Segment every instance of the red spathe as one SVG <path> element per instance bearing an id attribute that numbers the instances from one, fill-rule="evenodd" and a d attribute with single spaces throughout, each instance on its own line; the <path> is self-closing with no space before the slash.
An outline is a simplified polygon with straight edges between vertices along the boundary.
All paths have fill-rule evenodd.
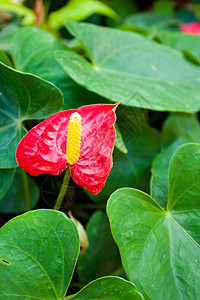
<path id="1" fill-rule="evenodd" d="M 116 135 L 114 125 L 116 119 L 115 114 L 115 109 L 118 104 L 112 105 L 95 104 L 81 107 L 77 109 L 68 110 L 56 113 L 45 120 L 30 130 L 19 143 L 16 153 L 16 158 L 19 166 L 26 170 L 30 174 L 34 176 L 42 174 L 60 175 L 68 165 L 70 167 L 73 180 L 78 184 L 87 189 L 94 194 L 97 194 L 104 186 L 108 175 L 112 167 L 112 153 L 114 146 Z M 72 166 L 67 163 L 66 155 L 67 135 L 70 115 L 75 112 L 80 114 L 82 123 L 81 132 L 81 143 L 79 160 Z"/>

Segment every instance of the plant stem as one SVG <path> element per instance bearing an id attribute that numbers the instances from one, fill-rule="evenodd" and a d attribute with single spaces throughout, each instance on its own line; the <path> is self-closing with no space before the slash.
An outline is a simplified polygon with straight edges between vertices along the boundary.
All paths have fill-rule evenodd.
<path id="1" fill-rule="evenodd" d="M 59 210 L 61 206 L 63 200 L 67 190 L 70 178 L 70 169 L 68 166 L 67 169 L 66 169 L 62 185 L 58 196 L 54 207 L 55 210 Z"/>
<path id="2" fill-rule="evenodd" d="M 31 199 L 29 187 L 28 182 L 28 177 L 26 171 L 23 169 L 21 169 L 21 173 L 23 185 L 24 191 L 25 196 L 26 208 L 27 211 L 31 210 Z"/>

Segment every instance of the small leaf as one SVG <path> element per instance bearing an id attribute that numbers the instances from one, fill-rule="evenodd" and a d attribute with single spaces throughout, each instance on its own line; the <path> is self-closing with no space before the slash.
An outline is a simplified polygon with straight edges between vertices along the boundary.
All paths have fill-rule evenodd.
<path id="1" fill-rule="evenodd" d="M 0 284 L 1 288 L 0 293 L 0 298 L 9 299 L 13 297 L 33 299 L 63 299 L 71 279 L 78 255 L 79 251 L 79 245 L 78 234 L 74 223 L 62 213 L 54 210 L 35 210 L 16 217 L 3 226 L 0 231 L 0 276 L 1 280 Z"/>
<path id="2" fill-rule="evenodd" d="M 128 152 L 128 151 L 124 142 L 123 139 L 122 135 L 118 126 L 116 122 L 115 126 L 116 132 L 116 138 L 115 145 L 118 150 L 125 154 L 129 153 Z"/>
<path id="3" fill-rule="evenodd" d="M 107 276 L 109 277 L 103 277 L 91 282 L 86 286 L 79 292 L 77 294 L 71 295 L 65 298 L 67 300 L 71 299 L 80 300 L 84 299 L 86 300 L 90 299 L 94 300 L 101 299 L 105 299 L 109 300 L 113 299 L 122 300 L 126 299 L 131 300 L 139 300 L 144 299 L 142 295 L 138 292 L 134 284 L 125 280 L 121 278 L 112 276 Z"/>

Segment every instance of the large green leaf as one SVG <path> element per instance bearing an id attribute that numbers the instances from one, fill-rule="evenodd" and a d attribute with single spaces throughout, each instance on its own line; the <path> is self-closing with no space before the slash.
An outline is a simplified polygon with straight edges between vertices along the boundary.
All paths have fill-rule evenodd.
<path id="1" fill-rule="evenodd" d="M 17 165 L 15 157 L 15 153 L 17 145 L 26 132 L 22 122 L 29 119 L 40 119 L 45 118 L 59 110 L 63 102 L 62 95 L 61 93 L 54 85 L 35 76 L 16 71 L 0 62 L 0 168 L 9 168 L 16 167 Z"/>
<path id="2" fill-rule="evenodd" d="M 27 209 L 26 197 L 30 197 L 30 202 L 31 208 L 34 208 L 38 201 L 40 196 L 40 191 L 38 186 L 31 176 L 27 175 L 28 185 L 28 196 L 26 196 L 26 193 L 23 178 L 23 174 L 24 170 L 20 170 L 18 168 L 14 177 L 14 180 L 9 190 L 6 194 L 0 201 L 0 212 L 6 213 L 10 213 L 15 214 L 25 212 Z M 0 174 L 5 171 L 9 171 L 1 169 Z M 15 169 L 10 169 L 11 173 Z"/>
<path id="3" fill-rule="evenodd" d="M 83 299 L 87 300 L 92 299 L 90 300 L 104 299 L 111 300 L 113 299 L 122 300 L 126 299 L 131 300 L 135 300 L 135 299 L 139 300 L 144 299 L 142 295 L 137 291 L 135 285 L 121 278 L 112 276 L 107 276 L 109 277 L 103 277 L 96 280 L 92 282 L 86 286 L 79 292 L 77 294 L 71 295 L 65 298 L 66 300 L 69 299 L 81 300 Z"/>
<path id="4" fill-rule="evenodd" d="M 81 21 L 88 18 L 89 17 L 93 14 L 96 13 L 110 17 L 114 19 L 118 19 L 119 17 L 115 11 L 105 4 L 103 2 L 95 0 L 70 0 L 65 6 L 49 15 L 49 21 L 48 19 L 49 26 L 56 30 L 57 30 L 63 26 L 64 26 L 64 21 L 67 19 L 77 21 Z"/>
<path id="5" fill-rule="evenodd" d="M 121 265 L 119 253 L 110 231 L 109 223 L 106 214 L 102 211 L 96 211 L 92 216 L 89 221 L 87 225 L 86 230 L 88 236 L 89 242 L 89 247 L 84 253 L 80 255 L 77 267 L 77 271 L 80 282 L 87 283 L 101 276 L 109 275 L 118 269 Z"/>
<path id="6" fill-rule="evenodd" d="M 150 196 L 140 191 L 134 189 L 128 188 L 121 189 L 112 194 L 108 202 L 107 210 L 110 220 L 112 233 L 120 250 L 123 264 L 127 275 L 130 280 L 136 284 L 139 289 L 147 299 L 189 299 L 199 299 L 200 295 L 200 288 L 199 284 L 200 276 L 200 265 L 199 261 L 200 255 L 200 217 L 200 145 L 191 143 L 182 146 L 178 149 L 171 160 L 169 172 L 169 195 L 166 210 L 162 209 Z"/>
<path id="7" fill-rule="evenodd" d="M 100 27 L 90 24 L 67 21 L 66 25 L 71 34 L 81 41 L 85 48 L 91 61 L 91 63 L 76 53 L 69 50 L 56 52 L 56 58 L 70 76 L 81 85 L 94 92 L 111 100 L 116 101 L 125 98 L 124 104 L 131 106 L 146 108 L 153 110 L 167 110 L 171 111 L 194 112 L 199 110 L 200 106 L 199 98 L 200 90 L 199 79 L 199 67 L 187 61 L 181 53 L 164 45 L 160 45 L 144 37 L 132 32 L 128 32 L 109 28 Z"/>
<path id="8" fill-rule="evenodd" d="M 0 169 L 0 199 L 2 199 L 5 195 L 9 189 L 12 183 L 15 171 L 15 169 Z M 0 202 L 1 204 L 1 200 Z"/>
<path id="9" fill-rule="evenodd" d="M 13 219 L 3 226 L 0 231 L 0 298 L 5 299 L 63 299 L 71 279 L 78 255 L 79 251 L 79 240 L 77 230 L 74 223 L 62 213 L 54 210 L 36 210 L 24 214 Z"/>
<path id="10" fill-rule="evenodd" d="M 44 79 L 49 81 L 56 85 L 63 92 L 64 102 L 63 109 L 76 108 L 82 105 L 87 104 L 95 103 L 100 97 L 94 94 L 89 92 L 78 85 L 69 77 L 56 60 L 54 56 L 55 50 L 68 49 L 64 44 L 49 33 L 37 28 L 30 27 L 26 27 L 18 30 L 13 37 L 12 41 L 12 45 L 10 51 L 14 62 L 17 69 L 21 71 L 34 74 L 39 76 Z"/>

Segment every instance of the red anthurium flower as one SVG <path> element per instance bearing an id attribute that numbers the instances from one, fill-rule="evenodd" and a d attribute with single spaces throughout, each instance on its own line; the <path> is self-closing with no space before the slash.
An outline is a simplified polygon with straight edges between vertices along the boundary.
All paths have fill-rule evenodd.
<path id="1" fill-rule="evenodd" d="M 190 22 L 192 23 L 181 24 L 180 26 L 180 30 L 183 32 L 196 35 L 200 35 L 200 22 Z"/>
<path id="2" fill-rule="evenodd" d="M 16 153 L 16 158 L 19 166 L 26 170 L 30 174 L 34 176 L 45 174 L 58 175 L 62 173 L 66 167 L 70 167 L 73 180 L 78 184 L 89 190 L 96 195 L 104 186 L 108 175 L 112 167 L 112 153 L 116 136 L 114 125 L 116 119 L 115 110 L 119 103 L 114 105 L 106 104 L 100 104 L 84 106 L 77 109 L 72 109 L 56 113 L 45 120 L 30 130 L 19 143 Z"/>

